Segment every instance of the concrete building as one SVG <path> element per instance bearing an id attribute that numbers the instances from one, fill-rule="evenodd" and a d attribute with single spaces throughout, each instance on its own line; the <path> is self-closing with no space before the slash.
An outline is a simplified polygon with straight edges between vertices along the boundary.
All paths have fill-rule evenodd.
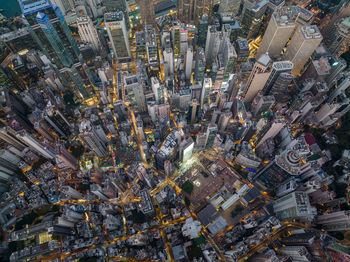
<path id="1" fill-rule="evenodd" d="M 144 93 L 143 86 L 141 83 L 139 75 L 133 75 L 124 78 L 124 84 L 126 88 L 127 92 L 128 98 L 132 107 L 140 112 L 143 112 L 147 110 L 147 107 Z"/>
<path id="2" fill-rule="evenodd" d="M 262 54 L 259 58 L 254 65 L 254 67 L 248 79 L 244 88 L 244 94 L 243 94 L 245 103 L 246 102 L 251 102 L 254 98 L 264 87 L 271 73 L 269 66 L 270 66 L 271 61 L 270 57 L 266 54 Z"/>
<path id="3" fill-rule="evenodd" d="M 207 36 L 206 40 L 205 51 L 205 57 L 206 65 L 210 67 L 217 53 L 218 39 L 219 32 L 217 31 L 215 26 L 208 26 Z"/>
<path id="4" fill-rule="evenodd" d="M 242 37 L 249 39 L 256 37 L 257 34 L 260 28 L 263 18 L 264 15 L 267 8 L 268 0 L 245 0 L 243 3 L 243 7 L 241 15 L 241 27 Z"/>
<path id="5" fill-rule="evenodd" d="M 291 72 L 293 68 L 293 63 L 289 61 L 280 61 L 272 63 L 272 68 L 271 73 L 267 81 L 263 91 L 265 95 L 273 95 L 277 102 L 286 102 L 290 100 L 292 93 L 293 95 L 293 90 L 290 86 L 294 78 Z"/>
<path id="6" fill-rule="evenodd" d="M 123 12 L 113 12 L 109 13 L 104 13 L 104 20 L 107 31 L 112 48 L 115 55 L 119 62 L 128 61 L 131 57 L 130 47 L 129 42 L 129 32 L 127 29 L 125 19 Z"/>
<path id="7" fill-rule="evenodd" d="M 232 112 L 228 111 L 221 113 L 218 124 L 218 128 L 220 131 L 224 131 L 226 129 L 229 122 L 232 117 Z"/>
<path id="8" fill-rule="evenodd" d="M 346 210 L 344 211 L 345 210 L 341 211 L 338 211 L 323 215 L 318 215 L 316 218 L 316 222 L 317 224 L 321 224 L 327 231 L 342 231 L 349 230 L 350 228 L 350 212 Z"/>
<path id="9" fill-rule="evenodd" d="M 90 18 L 86 16 L 82 16 L 77 18 L 78 33 L 83 42 L 84 42 L 92 44 L 94 51 L 98 51 L 100 48 L 101 44 L 95 28 Z"/>
<path id="10" fill-rule="evenodd" d="M 84 120 L 80 122 L 79 129 L 79 137 L 83 140 L 84 144 L 85 145 L 99 157 L 104 157 L 108 155 L 108 150 L 105 143 L 96 131 L 96 127 L 88 120 Z"/>
<path id="11" fill-rule="evenodd" d="M 279 219 L 293 219 L 312 220 L 316 212 L 311 206 L 310 204 L 308 195 L 305 193 L 296 191 L 282 197 L 274 201 L 273 205 L 274 211 Z"/>
<path id="12" fill-rule="evenodd" d="M 281 53 L 295 29 L 296 24 L 295 20 L 291 14 L 287 12 L 283 14 L 280 10 L 276 12 L 274 12 L 270 20 L 261 43 L 257 52 L 256 57 L 260 57 L 262 54 L 266 53 L 272 58 L 277 58 L 281 56 Z"/>
<path id="13" fill-rule="evenodd" d="M 325 42 L 330 52 L 338 56 L 345 50 L 347 46 L 350 42 L 350 16 L 345 18 L 344 18 L 338 22 L 336 26 L 335 26 L 327 37 L 325 37 Z"/>
<path id="14" fill-rule="evenodd" d="M 296 76 L 300 75 L 303 71 L 306 64 L 308 60 L 319 45 L 323 38 L 317 26 L 315 25 L 310 26 L 304 26 L 298 27 L 291 40 L 283 57 L 286 61 L 287 60 L 291 61 L 294 65 L 292 72 L 293 75 Z"/>
<path id="15" fill-rule="evenodd" d="M 167 77 L 171 76 L 174 72 L 174 59 L 173 50 L 171 48 L 167 48 L 163 51 L 164 65 L 164 73 L 165 77 Z"/>
<path id="16" fill-rule="evenodd" d="M 185 76 L 187 81 L 190 82 L 192 73 L 193 54 L 193 49 L 192 47 L 188 47 L 187 50 L 186 55 L 185 72 Z"/>

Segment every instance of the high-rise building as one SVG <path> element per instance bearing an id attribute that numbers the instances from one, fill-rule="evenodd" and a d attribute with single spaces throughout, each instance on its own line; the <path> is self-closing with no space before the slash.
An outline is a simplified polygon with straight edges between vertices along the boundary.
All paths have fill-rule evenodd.
<path id="1" fill-rule="evenodd" d="M 129 8 L 128 4 L 126 0 L 103 0 L 103 3 L 106 8 L 106 11 L 109 12 L 117 12 L 119 11 L 123 12 L 125 18 L 126 26 L 129 30 L 130 29 L 129 16 Z"/>
<path id="2" fill-rule="evenodd" d="M 251 102 L 258 93 L 260 91 L 263 89 L 267 81 L 271 74 L 270 67 L 271 61 L 270 57 L 266 54 L 262 54 L 259 58 L 254 65 L 254 67 L 246 83 L 243 96 L 244 96 L 244 101 L 249 102 Z"/>
<path id="3" fill-rule="evenodd" d="M 336 97 L 340 95 L 346 90 L 350 87 L 350 75 L 349 73 L 345 75 L 344 78 L 341 79 L 338 84 L 338 87 L 331 92 L 329 96 L 329 101 L 331 101 L 335 99 Z"/>
<path id="4" fill-rule="evenodd" d="M 335 26 L 327 37 L 325 37 L 325 42 L 328 47 L 329 50 L 332 54 L 339 55 L 345 50 L 350 41 L 349 39 L 350 29 L 350 16 L 345 18 L 344 18 L 338 22 L 336 26 Z"/>
<path id="5" fill-rule="evenodd" d="M 77 20 L 78 31 L 81 39 L 85 42 L 92 44 L 94 51 L 98 51 L 100 48 L 101 44 L 98 37 L 97 32 L 90 18 L 86 16 L 81 16 L 83 17 L 78 17 Z"/>
<path id="6" fill-rule="evenodd" d="M 108 155 L 108 150 L 105 144 L 101 139 L 96 131 L 96 129 L 94 125 L 88 120 L 84 120 L 80 122 L 79 129 L 79 137 L 83 140 L 84 144 L 85 145 L 99 157 L 104 157 Z"/>
<path id="7" fill-rule="evenodd" d="M 284 120 L 277 119 L 272 122 L 272 123 L 265 125 L 263 129 L 261 131 L 258 136 L 257 145 L 258 146 L 264 143 L 267 139 L 272 138 L 273 138 L 283 129 L 286 124 L 284 121 Z"/>
<path id="8" fill-rule="evenodd" d="M 128 97 L 132 107 L 140 112 L 145 112 L 147 109 L 147 107 L 144 92 L 140 79 L 138 75 L 132 75 L 134 76 L 129 76 L 124 78 L 124 83 L 126 87 Z"/>
<path id="9" fill-rule="evenodd" d="M 286 219 L 297 219 L 310 220 L 314 218 L 315 212 L 310 203 L 308 195 L 304 192 L 295 191 L 278 199 L 274 201 L 273 205 L 274 211 L 279 219 L 285 220 Z"/>
<path id="10" fill-rule="evenodd" d="M 218 46 L 217 41 L 218 43 L 218 39 L 219 32 L 217 31 L 215 26 L 208 26 L 207 39 L 206 38 L 205 53 L 205 57 L 206 65 L 209 66 L 211 65 L 215 57 L 216 57 Z"/>
<path id="11" fill-rule="evenodd" d="M 294 65 L 292 72 L 294 76 L 301 74 L 308 60 L 319 45 L 323 38 L 317 26 L 315 24 L 310 26 L 302 26 L 298 27 L 291 40 L 284 55 L 284 59 L 291 61 Z"/>
<path id="12" fill-rule="evenodd" d="M 237 61 L 239 62 L 243 62 L 247 61 L 248 58 L 250 53 L 250 49 L 249 44 L 247 40 L 247 39 L 242 38 L 244 39 L 237 39 L 235 43 L 235 48 L 237 55 Z"/>
<path id="13" fill-rule="evenodd" d="M 191 137 L 189 137 L 189 138 L 182 141 L 179 146 L 179 157 L 182 162 L 186 162 L 192 155 L 194 146 L 194 143 Z"/>
<path id="14" fill-rule="evenodd" d="M 74 199 L 83 199 L 83 195 L 79 192 L 73 188 L 69 186 L 62 186 L 60 189 L 62 193 Z M 70 211 L 76 214 L 77 216 L 82 218 L 83 217 L 81 213 L 79 213 L 69 210 Z"/>
<path id="15" fill-rule="evenodd" d="M 193 55 L 193 49 L 192 47 L 188 47 L 187 50 L 186 55 L 185 72 L 186 80 L 189 81 L 191 80 L 192 71 Z"/>
<path id="16" fill-rule="evenodd" d="M 346 61 L 342 58 L 335 58 L 331 64 L 331 69 L 329 73 L 330 74 L 326 76 L 326 82 L 329 87 L 333 87 L 334 84 L 338 81 L 341 76 L 341 74 L 345 69 L 347 66 L 347 65 Z"/>
<path id="17" fill-rule="evenodd" d="M 165 77 L 171 76 L 174 72 L 174 59 L 173 50 L 171 48 L 167 48 L 163 51 L 164 65 L 164 73 Z"/>
<path id="18" fill-rule="evenodd" d="M 40 48 L 44 53 L 60 70 L 61 75 L 66 79 L 66 85 L 72 85 L 76 95 L 79 99 L 86 99 L 90 97 L 92 90 L 93 81 L 90 75 L 90 70 L 83 65 L 82 58 L 77 45 L 74 39 L 61 11 L 57 6 L 53 5 L 47 0 L 27 1 L 29 0 L 19 0 L 20 5 L 23 15 L 24 21 L 31 35 Z"/>
<path id="19" fill-rule="evenodd" d="M 279 253 L 285 255 L 290 256 L 292 259 L 292 261 L 311 261 L 312 259 L 312 257 L 308 251 L 305 246 L 284 246 L 278 250 Z"/>
<path id="20" fill-rule="evenodd" d="M 158 43 L 156 37 L 156 33 L 155 28 L 151 25 L 145 25 L 145 32 L 146 50 L 148 62 L 149 67 L 150 66 L 152 70 L 158 70 L 159 68 L 158 46 Z"/>
<path id="21" fill-rule="evenodd" d="M 2 121 L 3 121 L 9 126 L 10 126 L 16 130 L 20 130 L 20 129 L 24 128 L 28 130 L 32 130 L 33 128 L 32 124 L 28 119 L 29 109 L 28 107 L 19 96 L 12 91 L 5 87 L 0 87 L 0 106 L 1 104 L 0 111 L 2 117 L 3 117 Z"/>
<path id="22" fill-rule="evenodd" d="M 197 83 L 201 84 L 204 78 L 205 69 L 206 63 L 205 58 L 205 54 L 203 48 L 197 48 L 195 59 L 196 60 L 195 65 L 194 77 L 196 82 Z"/>
<path id="23" fill-rule="evenodd" d="M 197 42 L 198 46 L 204 48 L 205 46 L 207 34 L 208 26 L 208 15 L 204 15 L 200 18 L 198 28 L 198 35 Z"/>
<path id="24" fill-rule="evenodd" d="M 200 102 L 200 106 L 203 107 L 203 105 L 209 102 L 209 98 L 210 92 L 213 86 L 211 78 L 204 78 L 202 85 L 202 88 Z"/>
<path id="25" fill-rule="evenodd" d="M 242 36 L 247 38 L 250 39 L 256 37 L 256 36 L 259 31 L 267 6 L 268 2 L 267 0 L 244 0 L 243 5 L 243 7 L 241 17 L 241 32 Z"/>
<path id="26" fill-rule="evenodd" d="M 0 128 L 0 139 L 13 146 L 17 149 L 21 151 L 26 147 L 26 144 L 25 144 L 20 140 L 16 137 L 16 131 L 11 128 L 7 126 L 8 127 L 4 127 Z"/>
<path id="27" fill-rule="evenodd" d="M 292 34 L 294 30 L 296 25 L 295 20 L 292 15 L 293 14 L 288 13 L 284 13 L 284 14 L 279 11 L 273 13 L 263 37 L 262 41 L 257 52 L 256 57 L 260 57 L 260 55 L 266 53 L 272 58 L 277 58 L 280 56 L 283 49 L 287 43 Z"/>
<path id="28" fill-rule="evenodd" d="M 205 14 L 210 15 L 210 12 L 212 8 L 213 2 L 214 1 L 208 0 L 179 0 L 178 3 L 178 9 L 179 19 L 184 23 L 193 23 L 198 24 L 200 18 Z"/>
<path id="29" fill-rule="evenodd" d="M 45 149 L 45 147 L 38 142 L 34 137 L 27 132 L 26 131 L 22 131 L 16 134 L 17 138 L 24 142 L 26 144 L 32 149 L 44 157 L 48 159 L 53 159 L 55 158 L 55 154 L 49 150 Z"/>
<path id="30" fill-rule="evenodd" d="M 155 14 L 154 9 L 153 0 L 135 0 L 137 6 L 139 7 L 140 11 L 141 18 L 143 25 L 148 25 L 155 24 Z"/>
<path id="31" fill-rule="evenodd" d="M 275 96 L 256 96 L 252 104 L 251 111 L 252 111 L 254 116 L 257 117 L 261 114 L 269 110 L 275 102 L 276 101 L 274 97 Z"/>
<path id="32" fill-rule="evenodd" d="M 232 117 L 232 112 L 228 111 L 221 113 L 218 124 L 218 128 L 220 131 L 224 131 L 227 128 L 229 121 Z"/>
<path id="33" fill-rule="evenodd" d="M 349 230 L 350 228 L 350 213 L 348 210 L 342 211 L 333 212 L 331 213 L 322 215 L 318 215 L 316 218 L 316 222 L 317 224 L 321 224 L 327 231 L 338 231 Z"/>
<path id="34" fill-rule="evenodd" d="M 161 104 L 164 103 L 164 90 L 163 86 L 160 82 L 157 77 L 152 77 L 151 80 L 151 84 L 153 93 L 157 104 Z"/>
<path id="35" fill-rule="evenodd" d="M 287 102 L 290 98 L 290 94 L 292 93 L 292 89 L 289 87 L 293 79 L 291 72 L 293 68 L 293 63 L 289 61 L 280 61 L 272 63 L 272 70 L 263 90 L 265 95 L 274 95 L 277 102 Z"/>
<path id="36" fill-rule="evenodd" d="M 59 7 L 59 8 L 64 15 L 67 15 L 68 13 L 73 11 L 74 13 L 74 2 L 71 0 L 51 0 L 51 3 Z"/>
<path id="37" fill-rule="evenodd" d="M 77 170 L 78 168 L 77 160 L 71 153 L 67 151 L 63 145 L 58 145 L 56 151 L 56 157 L 60 159 L 66 165 L 70 168 L 74 170 Z"/>
<path id="38" fill-rule="evenodd" d="M 109 13 L 104 13 L 104 20 L 107 31 L 112 48 L 114 53 L 119 62 L 128 61 L 131 57 L 129 41 L 129 33 L 127 29 L 123 12 L 113 12 Z"/>
<path id="39" fill-rule="evenodd" d="M 196 99 L 193 99 L 190 104 L 189 108 L 188 117 L 191 125 L 192 124 L 195 122 L 198 110 L 199 103 L 198 102 Z"/>
<path id="40" fill-rule="evenodd" d="M 48 104 L 46 108 L 45 107 L 44 118 L 60 136 L 67 138 L 71 134 L 70 127 L 71 129 L 70 124 L 69 122 L 59 110 L 49 103 Z"/>

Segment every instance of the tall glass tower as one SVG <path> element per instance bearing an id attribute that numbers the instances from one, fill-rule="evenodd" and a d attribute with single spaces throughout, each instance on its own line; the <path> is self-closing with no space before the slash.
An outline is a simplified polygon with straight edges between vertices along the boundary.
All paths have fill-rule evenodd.
<path id="1" fill-rule="evenodd" d="M 18 0 L 23 14 L 23 19 L 33 38 L 41 49 L 57 68 L 67 84 L 66 88 L 73 87 L 73 91 L 78 99 L 86 99 L 90 97 L 93 89 L 93 78 L 90 71 L 85 65 L 76 43 L 73 37 L 61 11 L 57 6 L 53 5 L 47 0 Z"/>

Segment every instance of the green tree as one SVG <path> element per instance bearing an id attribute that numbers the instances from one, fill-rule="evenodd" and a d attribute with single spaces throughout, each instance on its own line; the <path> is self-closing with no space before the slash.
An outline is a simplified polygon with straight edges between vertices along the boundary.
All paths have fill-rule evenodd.
<path id="1" fill-rule="evenodd" d="M 184 183 L 181 188 L 182 188 L 182 191 L 183 189 L 186 193 L 191 194 L 193 190 L 194 186 L 193 185 L 190 181 L 188 181 L 184 182 Z"/>

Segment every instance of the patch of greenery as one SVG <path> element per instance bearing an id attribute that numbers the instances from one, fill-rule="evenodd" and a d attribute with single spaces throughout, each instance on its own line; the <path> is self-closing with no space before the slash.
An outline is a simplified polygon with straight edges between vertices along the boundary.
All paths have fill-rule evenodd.
<path id="1" fill-rule="evenodd" d="M 193 243 L 195 246 L 199 246 L 206 243 L 206 241 L 203 235 L 200 235 L 200 237 L 193 239 Z"/>
<path id="2" fill-rule="evenodd" d="M 84 152 L 84 147 L 81 145 L 77 146 L 74 146 L 70 148 L 72 155 L 78 159 L 80 159 L 81 155 L 82 156 Z"/>
<path id="3" fill-rule="evenodd" d="M 184 183 L 181 188 L 182 188 L 182 191 L 183 189 L 186 193 L 191 194 L 194 188 L 194 185 L 189 181 L 188 181 L 184 182 Z"/>
<path id="4" fill-rule="evenodd" d="M 231 213 L 232 218 L 236 217 L 236 216 L 244 210 L 244 207 L 241 205 L 236 205 L 234 209 Z"/>
<path id="5" fill-rule="evenodd" d="M 146 216 L 141 212 L 136 210 L 132 210 L 132 213 L 133 221 L 139 224 L 141 224 L 145 222 L 146 222 Z"/>

